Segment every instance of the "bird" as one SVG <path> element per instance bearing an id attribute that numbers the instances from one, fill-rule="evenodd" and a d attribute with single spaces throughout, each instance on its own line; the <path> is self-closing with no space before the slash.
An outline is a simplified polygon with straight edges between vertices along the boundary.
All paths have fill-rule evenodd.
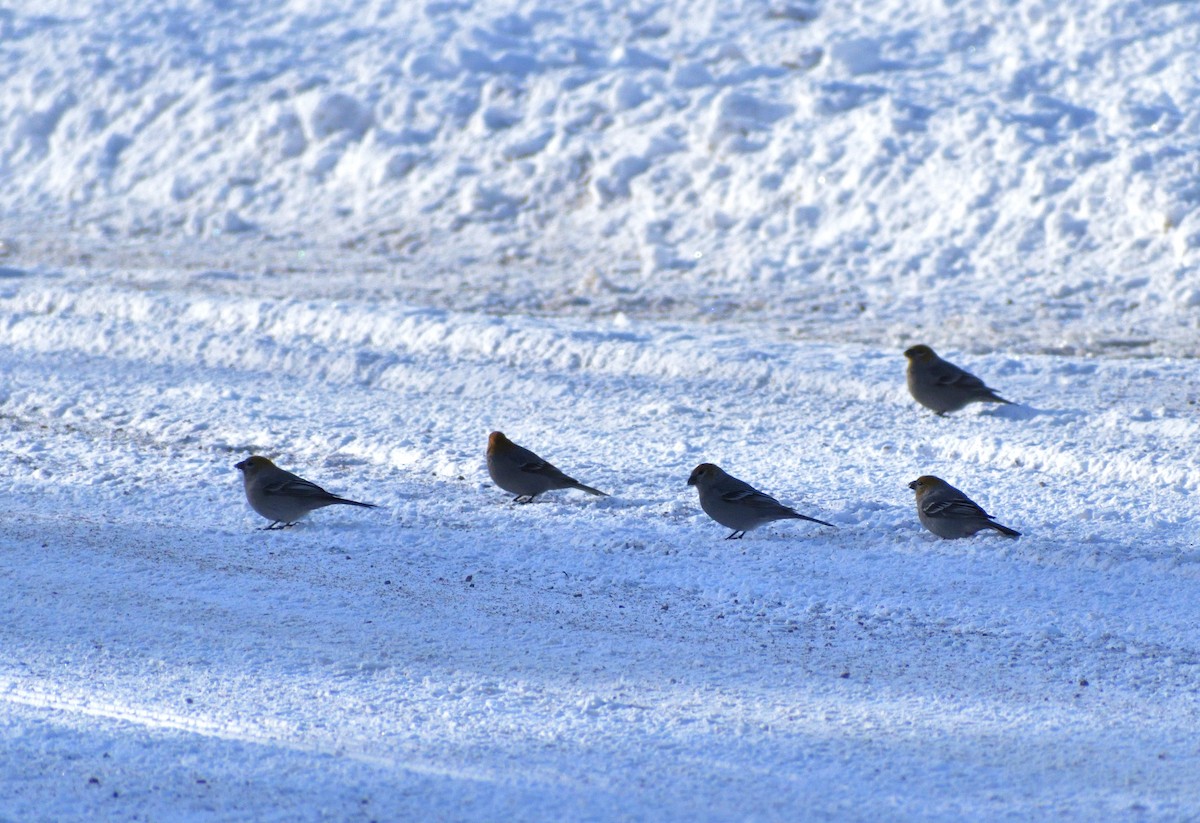
<path id="1" fill-rule="evenodd" d="M 722 526 L 735 530 L 724 539 L 740 539 L 749 531 L 771 522 L 784 519 L 799 519 L 837 528 L 833 524 L 801 514 L 741 480 L 730 475 L 714 464 L 701 462 L 691 473 L 686 485 L 697 487 L 701 507 L 709 517 Z"/>
<path id="2" fill-rule="evenodd" d="M 924 475 L 909 483 L 909 488 L 914 490 L 918 517 L 923 526 L 935 535 L 947 539 L 969 537 L 984 529 L 993 529 L 1008 537 L 1018 538 L 1021 533 L 995 521 L 993 517 L 959 490 L 936 476 Z"/>
<path id="3" fill-rule="evenodd" d="M 928 345 L 914 345 L 903 353 L 908 360 L 907 373 L 907 386 L 914 399 L 940 416 L 944 416 L 948 412 L 958 411 L 973 402 L 988 402 L 1008 404 L 1013 402 L 1000 396 L 977 377 L 940 357 Z"/>
<path id="4" fill-rule="evenodd" d="M 360 502 L 333 495 L 315 484 L 277 466 L 269 458 L 254 455 L 234 465 L 242 473 L 247 501 L 253 510 L 272 522 L 262 530 L 272 530 L 290 527 L 312 511 L 329 505 L 340 504 L 366 508 L 378 508 L 373 504 Z"/>
<path id="5" fill-rule="evenodd" d="M 586 485 L 570 477 L 550 463 L 531 451 L 512 442 L 502 432 L 494 431 L 489 434 L 487 450 L 487 467 L 492 480 L 503 490 L 515 495 L 514 502 L 527 503 L 546 491 L 562 489 L 577 489 L 596 496 L 608 496 L 606 493 Z"/>

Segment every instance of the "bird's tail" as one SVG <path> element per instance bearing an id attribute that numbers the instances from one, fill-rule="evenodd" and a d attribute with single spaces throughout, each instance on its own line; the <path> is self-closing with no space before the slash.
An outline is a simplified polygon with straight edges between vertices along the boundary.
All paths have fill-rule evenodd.
<path id="1" fill-rule="evenodd" d="M 799 519 L 820 524 L 834 528 L 838 528 L 834 524 L 808 516 L 800 514 L 797 512 L 792 511 L 791 516 L 794 519 Z"/>
<path id="2" fill-rule="evenodd" d="M 342 504 L 368 508 L 378 508 L 376 504 L 365 503 L 344 498 L 333 496 L 330 502 L 336 504 Z"/>
<path id="3" fill-rule="evenodd" d="M 989 521 L 986 525 L 998 531 L 1002 534 L 1009 537 L 1017 537 L 1021 536 L 1021 533 L 1015 530 L 994 521 Z"/>
<path id="4" fill-rule="evenodd" d="M 573 481 L 573 488 L 577 489 L 596 496 L 609 496 L 608 494 L 597 489 L 588 486 L 577 481 Z"/>

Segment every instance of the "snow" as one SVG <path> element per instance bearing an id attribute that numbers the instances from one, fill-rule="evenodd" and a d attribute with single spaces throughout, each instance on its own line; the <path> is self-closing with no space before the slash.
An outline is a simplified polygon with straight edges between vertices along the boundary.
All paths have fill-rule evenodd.
<path id="1" fill-rule="evenodd" d="M 1194 528 L 1200 434 L 1200 5 L 1162 0 L 875 2 L 305 2 L 37 2 L 0 10 L 0 470 L 5 479 L 0 527 L 0 819 L 371 820 L 1195 819 L 1200 816 L 1200 552 Z M 687 475 L 708 460 L 838 529 L 781 521 L 735 542 L 701 512 Z M 234 463 L 255 452 L 378 511 L 333 507 L 277 533 L 247 507 Z M 902 350 L 925 342 L 1019 403 L 933 417 L 906 394 Z M 556 491 L 522 507 L 490 483 L 483 460 L 487 433 L 499 429 L 611 498 Z M 1024 537 L 941 541 L 919 527 L 907 482 L 926 472 L 943 476 Z"/>

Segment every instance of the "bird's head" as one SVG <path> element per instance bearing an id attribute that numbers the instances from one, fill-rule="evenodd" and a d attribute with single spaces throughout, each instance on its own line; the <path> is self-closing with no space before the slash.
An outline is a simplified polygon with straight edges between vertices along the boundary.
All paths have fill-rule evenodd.
<path id="1" fill-rule="evenodd" d="M 904 353 L 905 357 L 914 362 L 928 362 L 934 359 L 936 356 L 935 352 L 927 345 L 919 344 L 908 348 Z"/>
<path id="2" fill-rule="evenodd" d="M 246 475 L 250 475 L 269 467 L 274 467 L 274 463 L 270 459 L 258 455 L 254 455 L 236 464 L 235 467 Z"/>
<path id="3" fill-rule="evenodd" d="M 507 449 L 512 445 L 511 441 L 500 431 L 494 431 L 489 434 L 487 452 L 490 454 Z"/>
<path id="4" fill-rule="evenodd" d="M 927 475 L 923 475 L 908 484 L 909 488 L 920 494 L 940 485 L 944 485 L 944 481 L 935 476 Z"/>
<path id="5" fill-rule="evenodd" d="M 686 485 L 693 486 L 703 481 L 710 481 L 716 477 L 721 470 L 713 464 L 709 463 L 702 463 L 695 467 L 691 473 Z"/>

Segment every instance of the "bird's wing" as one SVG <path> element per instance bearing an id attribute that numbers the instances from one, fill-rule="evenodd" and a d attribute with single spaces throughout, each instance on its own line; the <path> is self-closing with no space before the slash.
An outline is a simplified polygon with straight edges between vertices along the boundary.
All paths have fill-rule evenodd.
<path id="1" fill-rule="evenodd" d="M 535 474 L 550 475 L 556 477 L 562 475 L 561 471 L 551 464 L 534 453 L 522 447 L 516 447 L 513 452 L 512 457 L 517 466 L 521 471 Z"/>
<path id="2" fill-rule="evenodd" d="M 520 470 L 525 472 L 539 474 L 556 471 L 553 466 L 544 460 L 538 459 L 521 459 L 517 461 Z"/>
<path id="3" fill-rule="evenodd" d="M 265 495 L 277 495 L 293 497 L 322 498 L 334 497 L 322 488 L 311 482 L 299 477 L 294 476 L 275 481 L 264 485 L 262 490 Z"/>
<path id="4" fill-rule="evenodd" d="M 953 498 L 926 501 L 921 505 L 922 510 L 927 516 L 945 518 L 982 517 L 990 519 L 990 515 L 976 503 L 965 497 L 951 497 Z"/>
<path id="5" fill-rule="evenodd" d="M 722 494 L 721 498 L 726 502 L 758 508 L 766 509 L 771 508 L 786 508 L 774 498 L 751 487 L 747 486 L 743 488 L 739 488 Z"/>
<path id="6" fill-rule="evenodd" d="M 955 387 L 974 390 L 979 389 L 988 390 L 983 381 L 974 375 L 946 361 L 938 362 L 931 371 L 938 385 Z"/>

